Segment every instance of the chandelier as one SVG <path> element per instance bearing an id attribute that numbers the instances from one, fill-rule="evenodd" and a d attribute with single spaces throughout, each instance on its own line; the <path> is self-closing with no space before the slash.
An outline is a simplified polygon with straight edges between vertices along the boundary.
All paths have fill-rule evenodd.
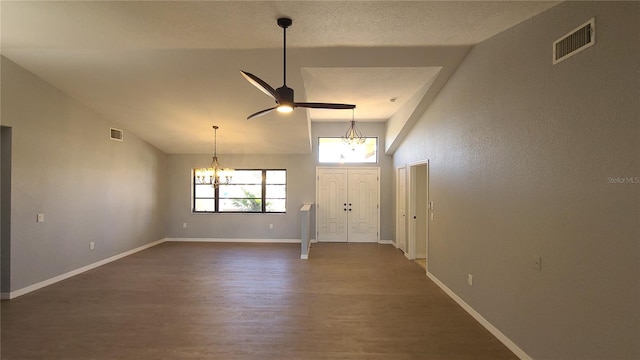
<path id="1" fill-rule="evenodd" d="M 366 139 L 362 134 L 362 132 L 357 128 L 356 123 L 354 118 L 354 114 L 355 110 L 352 108 L 352 119 L 350 125 L 345 134 L 342 138 L 345 144 L 346 144 L 352 148 L 354 151 L 356 146 L 364 143 Z"/>
<path id="2" fill-rule="evenodd" d="M 211 185 L 215 188 L 217 188 L 221 185 L 227 185 L 231 181 L 233 173 L 233 169 L 224 169 L 220 166 L 217 155 L 217 129 L 220 127 L 213 125 L 214 133 L 214 154 L 211 163 L 208 168 L 199 168 L 196 174 L 196 179 L 199 184 L 207 184 Z"/>

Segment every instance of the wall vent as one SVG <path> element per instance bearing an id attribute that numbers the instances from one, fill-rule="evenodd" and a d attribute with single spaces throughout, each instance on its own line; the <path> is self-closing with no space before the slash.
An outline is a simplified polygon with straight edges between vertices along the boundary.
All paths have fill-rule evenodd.
<path id="1" fill-rule="evenodd" d="M 554 65 L 574 55 L 595 44 L 595 18 L 593 18 L 565 35 L 553 43 L 553 63 Z"/>
<path id="2" fill-rule="evenodd" d="M 110 139 L 113 140 L 119 141 L 123 141 L 123 130 L 114 128 L 110 128 Z"/>

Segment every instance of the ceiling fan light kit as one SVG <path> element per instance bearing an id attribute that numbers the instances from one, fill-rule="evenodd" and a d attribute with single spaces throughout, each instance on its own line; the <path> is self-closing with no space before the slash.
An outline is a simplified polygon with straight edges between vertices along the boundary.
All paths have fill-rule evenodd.
<path id="1" fill-rule="evenodd" d="M 290 105 L 284 105 L 282 104 L 277 107 L 277 111 L 281 113 L 289 113 L 293 111 L 293 107 Z"/>
<path id="2" fill-rule="evenodd" d="M 264 115 L 274 110 L 283 113 L 291 112 L 297 107 L 320 109 L 354 109 L 356 106 L 352 104 L 328 103 L 304 102 L 294 102 L 294 89 L 287 87 L 286 82 L 286 29 L 292 25 L 292 19 L 284 17 L 278 19 L 276 24 L 283 29 L 283 86 L 279 88 L 275 89 L 258 77 L 246 71 L 241 71 L 242 76 L 250 83 L 267 95 L 275 100 L 277 106 L 262 110 L 248 116 L 247 119 L 252 119 L 252 118 Z"/>

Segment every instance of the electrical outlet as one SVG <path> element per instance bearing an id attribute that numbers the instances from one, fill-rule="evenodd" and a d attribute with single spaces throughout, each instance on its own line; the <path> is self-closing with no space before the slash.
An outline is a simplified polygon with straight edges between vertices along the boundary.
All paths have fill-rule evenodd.
<path id="1" fill-rule="evenodd" d="M 534 258 L 534 269 L 538 271 L 541 271 L 542 269 L 542 257 L 538 256 Z"/>
<path id="2" fill-rule="evenodd" d="M 468 274 L 468 278 L 467 281 L 469 286 L 473 286 L 473 276 L 472 274 Z"/>
<path id="3" fill-rule="evenodd" d="M 185 223 L 187 222 L 183 223 L 183 228 L 187 228 L 187 223 Z"/>
<path id="4" fill-rule="evenodd" d="M 90 242 L 89 247 L 91 250 L 95 249 L 95 242 Z"/>

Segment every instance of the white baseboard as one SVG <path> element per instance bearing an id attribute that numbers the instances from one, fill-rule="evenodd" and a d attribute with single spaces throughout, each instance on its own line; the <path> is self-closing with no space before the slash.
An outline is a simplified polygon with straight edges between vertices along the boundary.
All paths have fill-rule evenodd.
<path id="1" fill-rule="evenodd" d="M 85 266 L 60 275 L 14 291 L 8 293 L 4 292 L 0 294 L 0 299 L 12 299 L 42 288 L 69 278 L 122 258 L 165 242 L 165 238 L 160 240 L 156 241 L 105 259 Z"/>
<path id="2" fill-rule="evenodd" d="M 349 243 L 378 243 L 378 241 L 376 240 L 370 241 L 372 240 L 354 240 L 350 239 L 346 242 Z"/>
<path id="3" fill-rule="evenodd" d="M 309 255 L 311 250 L 311 244 L 310 242 L 306 248 L 306 254 L 303 254 L 301 253 L 300 259 L 305 260 L 309 259 Z"/>
<path id="4" fill-rule="evenodd" d="M 378 242 L 379 244 L 383 244 L 394 245 L 395 247 L 395 242 L 392 240 L 379 240 Z"/>
<path id="5" fill-rule="evenodd" d="M 522 360 L 532 360 L 532 358 L 527 354 L 505 335 L 462 299 L 431 273 L 427 271 L 427 276 L 466 311 L 484 327 L 490 332 L 517 356 Z"/>
<path id="6" fill-rule="evenodd" d="M 309 258 L 309 254 L 311 250 L 311 244 L 313 243 L 317 243 L 317 240 L 315 239 L 310 239 L 310 242 L 308 247 L 307 248 L 307 254 L 301 254 L 301 259 L 306 260 Z"/>
<path id="7" fill-rule="evenodd" d="M 301 239 L 282 239 L 278 238 L 272 239 L 257 239 L 235 238 L 166 238 L 165 240 L 169 242 L 213 242 L 220 243 L 218 242 L 235 243 L 301 243 Z"/>

